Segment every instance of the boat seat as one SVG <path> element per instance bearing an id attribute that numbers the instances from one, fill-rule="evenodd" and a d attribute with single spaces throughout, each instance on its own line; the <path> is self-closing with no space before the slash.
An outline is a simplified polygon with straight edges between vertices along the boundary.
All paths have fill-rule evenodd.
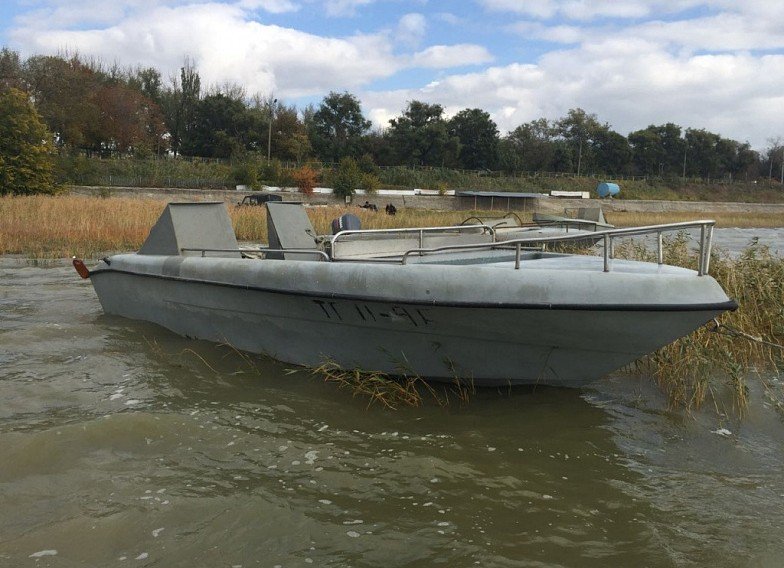
<path id="1" fill-rule="evenodd" d="M 224 203 L 215 202 L 179 203 L 175 202 L 168 204 L 151 230 L 148 237 L 138 252 L 139 255 L 202 256 L 239 258 L 240 254 L 233 227 Z"/>
<path id="2" fill-rule="evenodd" d="M 578 208 L 576 218 L 582 220 L 593 221 L 599 223 L 605 224 L 606 222 L 602 209 L 598 207 L 592 208 L 582 207 Z"/>
<path id="3" fill-rule="evenodd" d="M 317 236 L 310 220 L 302 204 L 298 202 L 281 202 L 266 202 L 267 212 L 268 242 L 271 249 L 318 249 Z M 266 257 L 272 259 L 301 260 L 322 260 L 320 256 L 311 254 L 271 252 Z"/>

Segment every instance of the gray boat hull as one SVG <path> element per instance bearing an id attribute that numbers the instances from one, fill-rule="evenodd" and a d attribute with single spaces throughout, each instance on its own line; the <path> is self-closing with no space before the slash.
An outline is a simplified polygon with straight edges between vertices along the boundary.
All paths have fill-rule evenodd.
<path id="1" fill-rule="evenodd" d="M 531 262 L 518 271 L 509 262 L 485 266 L 448 266 L 435 264 L 387 265 L 132 255 L 119 255 L 100 265 L 90 276 L 105 313 L 152 322 L 185 336 L 226 343 L 249 352 L 262 353 L 288 363 L 314 367 L 330 360 L 345 368 L 418 376 L 443 381 L 461 380 L 480 386 L 540 384 L 579 387 L 627 364 L 688 333 L 734 305 L 712 278 L 684 269 L 618 261 L 612 272 L 602 272 L 600 259 L 564 257 Z"/>

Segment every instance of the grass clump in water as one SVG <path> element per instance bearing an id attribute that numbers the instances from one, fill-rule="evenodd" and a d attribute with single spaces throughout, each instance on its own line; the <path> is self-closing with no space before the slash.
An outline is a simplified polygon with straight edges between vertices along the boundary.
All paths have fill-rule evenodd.
<path id="1" fill-rule="evenodd" d="M 730 388 L 737 408 L 741 411 L 748 403 L 748 378 L 754 374 L 759 375 L 769 393 L 773 394 L 773 387 L 764 380 L 763 373 L 778 373 L 784 362 L 784 278 L 784 259 L 771 253 L 767 246 L 752 245 L 737 257 L 731 257 L 727 252 L 714 250 L 711 257 L 711 274 L 730 297 L 739 304 L 735 312 L 726 312 L 711 323 L 647 356 L 637 363 L 637 369 L 652 374 L 674 404 L 697 408 L 714 393 L 716 378 L 723 379 Z M 697 254 L 689 248 L 689 236 L 681 232 L 665 244 L 665 264 L 694 268 L 697 264 Z M 616 248 L 616 257 L 633 258 L 655 262 L 654 254 L 640 243 L 630 242 Z"/>
<path id="2" fill-rule="evenodd" d="M 472 386 L 467 386 L 457 378 L 450 384 L 443 384 L 441 390 L 417 375 L 394 376 L 381 372 L 372 372 L 355 369 L 344 369 L 332 361 L 328 361 L 311 370 L 312 374 L 323 378 L 326 382 L 335 384 L 352 392 L 353 396 L 368 399 L 368 407 L 377 403 L 388 409 L 395 410 L 401 407 L 420 407 L 430 400 L 442 407 L 449 406 L 453 397 L 462 405 L 467 404 L 475 391 Z"/>

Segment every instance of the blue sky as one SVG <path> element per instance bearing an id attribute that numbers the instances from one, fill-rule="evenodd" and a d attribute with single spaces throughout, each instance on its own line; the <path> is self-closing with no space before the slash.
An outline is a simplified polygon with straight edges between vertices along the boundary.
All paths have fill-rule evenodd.
<path id="1" fill-rule="evenodd" d="M 443 105 L 448 115 L 475 106 L 490 112 L 503 134 L 524 122 L 543 117 L 555 120 L 577 106 L 593 113 L 623 134 L 653 124 L 673 122 L 685 127 L 706 128 L 762 149 L 784 133 L 784 2 L 777 0 L 513 0 L 244 0 L 4 0 L 0 5 L 0 43 L 26 56 L 68 50 L 125 65 L 155 66 L 167 77 L 174 75 L 187 57 L 194 61 L 205 85 L 242 84 L 249 95 L 274 93 L 281 101 L 301 105 L 318 101 L 330 91 L 350 91 L 360 98 L 365 113 L 380 128 L 403 110 L 409 100 L 422 100 Z"/>

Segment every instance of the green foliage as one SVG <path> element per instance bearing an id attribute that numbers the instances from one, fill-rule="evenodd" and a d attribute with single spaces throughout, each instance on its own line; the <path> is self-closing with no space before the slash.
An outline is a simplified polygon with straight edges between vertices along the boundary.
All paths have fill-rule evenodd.
<path id="1" fill-rule="evenodd" d="M 186 155 L 193 155 L 220 158 L 227 158 L 246 149 L 248 127 L 250 119 L 246 107 L 242 102 L 219 93 L 205 97 L 197 104 L 194 115 L 194 124 L 182 142 L 181 152 Z"/>
<path id="2" fill-rule="evenodd" d="M 76 155 L 63 154 L 55 157 L 55 173 L 57 182 L 77 185 L 145 187 L 216 188 L 230 188 L 235 184 L 232 168 L 228 163 L 195 159 L 189 160 L 178 158 L 124 159 L 100 159 L 88 157 L 82 154 Z"/>
<path id="3" fill-rule="evenodd" d="M 380 168 L 376 164 L 373 158 L 370 154 L 366 153 L 361 156 L 358 162 L 358 166 L 360 170 L 364 173 L 369 174 L 376 176 L 380 176 Z"/>
<path id="4" fill-rule="evenodd" d="M 352 196 L 360 183 L 362 175 L 357 163 L 353 158 L 347 157 L 341 159 L 338 167 L 332 179 L 332 185 L 335 196 L 342 197 Z"/>
<path id="5" fill-rule="evenodd" d="M 381 186 L 380 180 L 377 176 L 370 173 L 360 173 L 359 186 L 361 189 L 365 190 L 368 194 L 373 195 L 377 194 L 378 190 Z"/>
<path id="6" fill-rule="evenodd" d="M 459 164 L 461 168 L 474 170 L 483 169 L 494 169 L 497 163 L 499 135 L 497 126 L 488 113 L 480 109 L 465 109 L 457 113 L 448 123 L 449 132 L 459 140 L 460 147 L 459 154 Z"/>
<path id="7" fill-rule="evenodd" d="M 391 120 L 389 129 L 369 131 L 370 123 L 363 115 L 358 98 L 348 92 L 328 94 L 317 108 L 310 106 L 300 109 L 257 94 L 248 100 L 241 85 L 226 84 L 202 93 L 200 76 L 193 61 L 186 59 L 178 76 L 167 82 L 155 68 L 124 68 L 74 56 L 31 56 L 25 60 L 7 48 L 0 50 L 0 88 L 27 90 L 61 154 L 82 152 L 103 157 L 136 157 L 144 160 L 171 152 L 198 157 L 229 158 L 241 151 L 267 155 L 301 165 L 315 154 L 322 160 L 334 163 L 347 156 L 359 159 L 362 172 L 379 176 L 375 164 L 457 168 L 484 171 L 499 169 L 505 173 L 550 172 L 608 177 L 624 175 L 653 176 L 661 180 L 696 176 L 717 180 L 766 180 L 769 187 L 781 176 L 784 153 L 780 137 L 761 155 L 744 144 L 698 128 L 684 129 L 675 124 L 653 125 L 624 137 L 594 115 L 579 108 L 570 109 L 564 117 L 551 121 L 541 119 L 517 126 L 499 141 L 497 128 L 486 110 L 465 108 L 446 121 L 442 105 L 411 101 L 401 115 Z M 151 184 L 159 175 L 143 165 L 140 184 Z M 268 182 L 283 185 L 291 181 L 283 170 L 269 177 Z M 400 185 L 427 187 L 422 181 L 400 181 Z M 231 184 L 230 170 L 219 173 Z M 209 177 L 209 185 L 218 183 L 215 177 Z M 418 178 L 420 174 L 404 175 L 408 179 Z M 203 185 L 200 174 L 193 178 Z M 486 184 L 464 186 L 478 188 Z"/>
<path id="8" fill-rule="evenodd" d="M 235 180 L 235 184 L 246 185 L 250 187 L 254 187 L 258 186 L 258 168 L 256 164 L 249 160 L 246 160 L 235 163 L 232 169 L 232 174 Z"/>
<path id="9" fill-rule="evenodd" d="M 11 194 L 17 195 L 41 193 L 55 193 L 51 152 L 52 148 L 51 135 L 25 93 L 14 88 L 0 91 L 0 195 Z"/>
<path id="10" fill-rule="evenodd" d="M 355 96 L 346 92 L 342 93 L 330 92 L 324 99 L 312 118 L 310 125 L 310 136 L 313 147 L 319 157 L 325 161 L 336 162 L 347 156 L 356 155 L 360 146 L 362 136 L 368 129 L 371 123 L 363 117 L 359 101 Z"/>
<path id="11" fill-rule="evenodd" d="M 283 185 L 281 181 L 283 177 L 283 166 L 280 160 L 272 158 L 272 160 L 263 162 L 260 168 L 260 182 L 267 185 L 276 186 Z"/>
<path id="12" fill-rule="evenodd" d="M 450 133 L 447 122 L 443 119 L 443 108 L 436 104 L 432 105 L 418 101 L 411 101 L 402 117 L 390 120 L 390 127 L 387 133 L 387 138 L 397 162 L 409 165 L 423 165 L 445 167 L 453 166 L 456 162 L 459 150 L 460 139 Z"/>

